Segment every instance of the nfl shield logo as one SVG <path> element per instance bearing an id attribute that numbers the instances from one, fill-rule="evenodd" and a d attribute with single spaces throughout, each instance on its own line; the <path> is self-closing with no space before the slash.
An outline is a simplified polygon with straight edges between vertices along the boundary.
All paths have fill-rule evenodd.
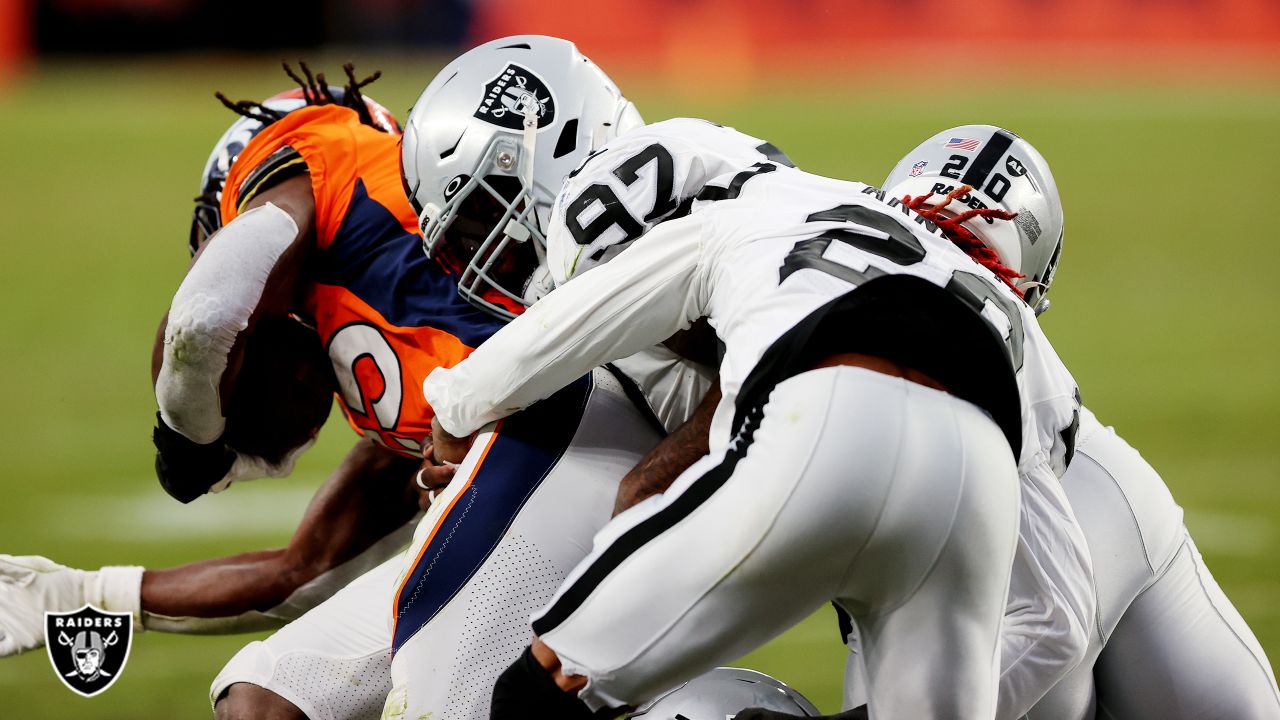
<path id="1" fill-rule="evenodd" d="M 928 164 L 928 162 L 923 160 L 915 163 L 912 167 L 909 174 L 912 177 L 917 177 L 921 175 L 924 169 Z"/>
<path id="2" fill-rule="evenodd" d="M 45 643 L 51 661 L 58 676 L 70 690 L 89 698 L 104 691 L 117 680 L 126 663 L 131 645 L 132 621 L 130 613 L 103 612 L 89 604 L 75 611 L 63 613 L 45 612 Z"/>

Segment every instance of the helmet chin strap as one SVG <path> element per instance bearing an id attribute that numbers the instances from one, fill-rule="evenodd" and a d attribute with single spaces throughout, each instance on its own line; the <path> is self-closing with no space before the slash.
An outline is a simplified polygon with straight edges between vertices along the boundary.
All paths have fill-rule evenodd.
<path id="1" fill-rule="evenodd" d="M 527 193 L 526 201 L 526 214 L 533 216 L 533 220 L 537 223 L 536 206 L 534 198 L 534 165 L 538 124 L 538 113 L 533 104 L 524 109 L 522 140 L 522 161 L 519 165 L 519 178 Z M 546 262 L 545 251 L 540 242 L 534 241 L 533 246 L 540 267 L 545 267 Z M 522 238 L 515 238 L 520 241 L 528 240 L 531 235 L 526 227 L 521 223 Z"/>
<path id="2" fill-rule="evenodd" d="M 527 188 L 533 189 L 533 166 L 534 162 L 538 121 L 537 112 L 532 105 L 524 109 L 522 144 L 524 159 L 520 166 L 520 178 Z"/>

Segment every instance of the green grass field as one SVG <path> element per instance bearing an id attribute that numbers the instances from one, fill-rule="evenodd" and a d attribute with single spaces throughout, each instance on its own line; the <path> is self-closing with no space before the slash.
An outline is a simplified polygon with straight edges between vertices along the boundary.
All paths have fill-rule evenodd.
<path id="1" fill-rule="evenodd" d="M 1280 158 L 1280 85 L 1150 86 L 1138 81 L 1090 90 L 1088 82 L 1047 82 L 1041 77 L 1009 89 L 927 94 L 887 87 L 766 87 L 746 98 L 669 97 L 651 85 L 633 84 L 630 93 L 651 120 L 677 115 L 703 115 L 771 140 L 809 170 L 877 183 L 905 150 L 939 129 L 966 122 L 1000 123 L 1028 137 L 1052 161 L 1067 211 L 1067 248 L 1044 326 L 1082 387 L 1086 403 L 1144 453 L 1169 483 L 1212 570 L 1276 661 L 1280 656 L 1280 292 L 1274 165 Z M 44 65 L 0 98 L 0 394 L 8 410 L 0 416 L 0 553 L 41 554 L 78 567 L 129 563 L 158 567 L 285 542 L 310 492 L 353 439 L 336 421 L 288 481 L 266 481 L 182 507 L 160 492 L 151 470 L 149 352 L 155 327 L 185 269 L 190 202 L 210 145 L 233 118 L 211 96 L 219 88 L 234 97 L 261 98 L 285 86 L 272 60 L 202 58 L 195 60 Z M 97 720 L 207 717 L 207 683 L 247 637 L 199 638 L 145 634 L 137 638 L 124 676 L 106 695 L 84 700 L 61 687 L 43 652 L 0 661 L 0 718 Z M 842 654 L 829 613 L 822 613 L 745 661 L 795 684 L 827 710 L 838 707 Z M 435 69 L 430 61 L 382 63 L 387 75 L 371 93 L 394 110 L 408 108 Z"/>

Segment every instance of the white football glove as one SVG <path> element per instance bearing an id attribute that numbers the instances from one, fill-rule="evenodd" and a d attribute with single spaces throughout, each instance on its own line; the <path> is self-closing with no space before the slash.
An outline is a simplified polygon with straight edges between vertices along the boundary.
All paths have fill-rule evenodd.
<path id="1" fill-rule="evenodd" d="M 0 657 L 15 655 L 44 646 L 45 611 L 68 612 L 89 604 L 107 612 L 131 612 L 135 631 L 141 631 L 140 592 L 143 567 L 105 567 L 96 571 L 86 571 L 65 567 L 40 556 L 15 556 L 0 554 Z"/>

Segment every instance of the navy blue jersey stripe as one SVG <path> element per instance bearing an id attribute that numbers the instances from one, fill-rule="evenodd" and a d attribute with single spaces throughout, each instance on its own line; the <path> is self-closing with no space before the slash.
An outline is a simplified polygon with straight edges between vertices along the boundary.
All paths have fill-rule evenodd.
<path id="1" fill-rule="evenodd" d="M 621 535 L 593 561 L 589 567 L 569 586 L 543 614 L 533 620 L 532 627 L 535 634 L 542 635 L 555 629 L 580 607 L 600 583 L 629 557 L 655 538 L 673 527 L 691 514 L 729 480 L 741 459 L 745 456 L 763 416 L 763 403 L 751 409 L 722 461 L 695 480 L 669 504 Z"/>
<path id="2" fill-rule="evenodd" d="M 450 333 L 470 347 L 476 347 L 500 328 L 504 323 L 467 302 L 459 296 L 455 279 L 436 262 L 424 256 L 420 236 L 406 231 L 390 210 L 369 197 L 363 181 L 357 179 L 348 211 L 332 243 L 320 254 L 315 273 L 316 282 L 346 288 L 382 315 L 386 321 L 401 327 L 429 327 Z"/>
<path id="3" fill-rule="evenodd" d="M 551 397 L 507 418 L 470 484 L 445 517 L 405 583 L 398 600 L 396 629 L 392 649 L 393 655 L 403 644 L 427 624 L 465 585 L 488 558 L 531 495 L 539 487 L 567 449 L 581 420 L 593 384 L 588 374 Z"/>

